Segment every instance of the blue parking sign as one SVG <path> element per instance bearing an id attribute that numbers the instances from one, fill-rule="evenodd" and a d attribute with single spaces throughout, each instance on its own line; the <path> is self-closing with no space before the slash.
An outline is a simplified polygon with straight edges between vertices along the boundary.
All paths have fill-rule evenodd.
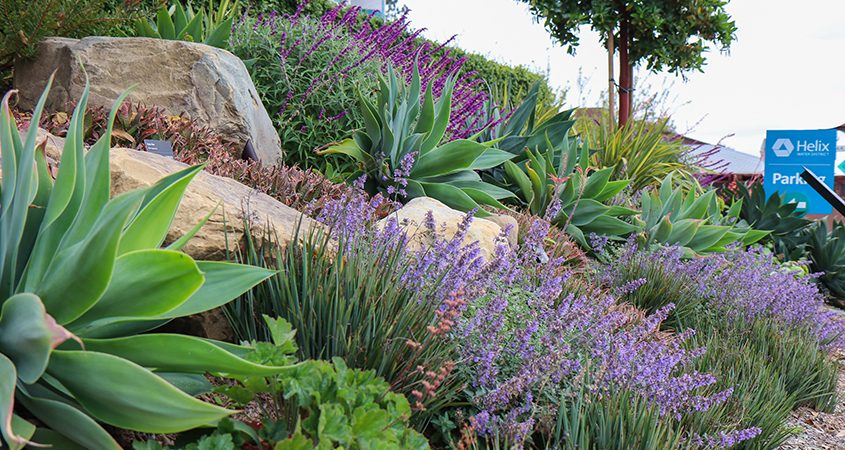
<path id="1" fill-rule="evenodd" d="M 834 188 L 834 169 L 836 146 L 836 129 L 825 130 L 767 130 L 765 149 L 764 189 L 767 195 L 778 192 L 785 197 L 785 201 L 798 203 L 797 210 L 810 214 L 832 214 L 832 207 L 805 181 L 799 176 L 805 167 L 811 170 L 826 184 L 832 189 Z"/>

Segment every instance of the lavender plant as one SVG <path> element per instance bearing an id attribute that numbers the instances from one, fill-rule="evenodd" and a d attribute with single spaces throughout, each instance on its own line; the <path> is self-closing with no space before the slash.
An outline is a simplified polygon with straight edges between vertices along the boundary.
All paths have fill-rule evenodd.
<path id="1" fill-rule="evenodd" d="M 693 259 L 684 259 L 682 249 L 673 247 L 644 252 L 632 242 L 605 268 L 604 281 L 623 293 L 622 298 L 649 311 L 658 311 L 670 301 L 677 301 L 679 306 L 671 326 L 678 330 L 696 329 L 700 333 L 691 341 L 708 350 L 696 363 L 698 370 L 710 372 L 718 377 L 717 388 L 733 387 L 734 393 L 726 403 L 694 418 L 685 415 L 683 423 L 698 434 L 704 443 L 714 443 L 715 436 L 704 437 L 715 423 L 744 423 L 761 429 L 759 435 L 739 448 L 773 448 L 789 436 L 782 423 L 792 408 L 799 405 L 808 405 L 824 410 L 830 408 L 834 399 L 837 374 L 836 365 L 828 356 L 828 351 L 843 348 L 845 327 L 841 318 L 824 308 L 824 299 L 810 275 L 780 265 L 773 256 L 760 247 L 745 249 L 734 247 L 724 253 Z M 634 292 L 625 288 L 633 284 L 640 286 Z"/>
<path id="2" fill-rule="evenodd" d="M 362 20 L 360 7 L 347 7 L 342 3 L 327 11 L 319 18 L 304 15 L 310 1 L 304 0 L 293 14 L 271 13 L 254 17 L 244 17 L 236 24 L 231 41 L 232 51 L 246 62 L 264 104 L 275 120 L 284 147 L 289 153 L 289 162 L 318 168 L 323 171 L 335 161 L 316 158 L 312 151 L 341 138 L 350 130 L 364 127 L 363 114 L 356 109 L 356 89 L 370 97 L 377 87 L 377 75 L 392 67 L 407 81 L 411 81 L 416 61 L 424 84 L 431 84 L 436 98 L 441 95 L 450 76 L 454 81 L 453 94 L 453 112 L 446 129 L 451 139 L 468 137 L 485 126 L 478 113 L 487 97 L 482 81 L 471 71 L 461 71 L 465 59 L 456 57 L 429 42 L 417 39 L 421 30 L 411 32 L 407 15 L 388 23 L 377 24 L 371 20 Z"/>
<path id="3" fill-rule="evenodd" d="M 569 274 L 557 272 L 558 261 L 540 262 L 533 251 L 547 232 L 548 223 L 536 222 L 530 232 L 536 245 L 523 245 L 520 252 L 511 258 L 500 258 L 490 264 L 497 275 L 489 277 L 486 295 L 469 304 L 455 332 L 463 360 L 460 373 L 468 382 L 472 408 L 462 413 L 470 417 L 474 429 L 483 435 L 506 437 L 509 443 L 520 448 L 545 433 L 547 441 L 560 412 L 560 398 L 565 391 L 582 386 L 597 398 L 627 389 L 653 406 L 666 421 L 679 421 L 684 415 L 704 411 L 721 403 L 731 396 L 731 388 L 703 393 L 717 381 L 712 375 L 694 370 L 694 361 L 704 350 L 687 345 L 693 331 L 675 335 L 659 332 L 660 323 L 671 313 L 673 305 L 667 305 L 648 318 L 634 308 L 617 306 L 613 296 L 594 290 L 588 294 L 570 291 Z M 745 430 L 745 437 L 753 436 L 755 430 L 735 429 L 737 425 L 719 424 L 715 428 L 728 434 Z M 583 377 L 587 371 L 593 375 L 590 383 L 584 384 Z"/>

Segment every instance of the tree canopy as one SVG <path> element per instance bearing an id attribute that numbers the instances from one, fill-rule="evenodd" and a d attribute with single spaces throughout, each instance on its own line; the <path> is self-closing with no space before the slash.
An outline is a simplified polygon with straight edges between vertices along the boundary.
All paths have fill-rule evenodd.
<path id="1" fill-rule="evenodd" d="M 657 71 L 667 70 L 673 73 L 702 69 L 707 59 L 703 56 L 712 42 L 722 50 L 727 50 L 735 38 L 736 24 L 725 10 L 728 0 L 517 0 L 530 5 L 532 13 L 543 23 L 554 39 L 566 47 L 569 53 L 574 54 L 580 42 L 578 32 L 581 25 L 589 25 L 603 36 L 602 41 L 606 42 L 608 33 L 613 30 L 617 41 L 622 45 L 619 33 L 627 21 L 630 64 L 643 63 L 648 70 Z"/>

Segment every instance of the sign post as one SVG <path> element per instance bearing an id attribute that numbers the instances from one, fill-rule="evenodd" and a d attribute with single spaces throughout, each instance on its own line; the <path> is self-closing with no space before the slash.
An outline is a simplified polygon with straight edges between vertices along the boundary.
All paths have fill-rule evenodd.
<path id="1" fill-rule="evenodd" d="M 834 188 L 834 169 L 836 146 L 836 129 L 828 130 L 768 130 L 766 135 L 764 189 L 767 196 L 775 192 L 781 193 L 787 203 L 798 203 L 796 211 L 811 214 L 832 214 L 832 206 L 801 177 L 804 167 L 809 168 L 824 183 L 832 189 Z"/>

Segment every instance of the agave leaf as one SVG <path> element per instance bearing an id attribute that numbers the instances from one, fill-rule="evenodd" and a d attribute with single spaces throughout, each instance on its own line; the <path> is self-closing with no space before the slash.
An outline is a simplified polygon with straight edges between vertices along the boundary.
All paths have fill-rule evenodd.
<path id="1" fill-rule="evenodd" d="M 532 197 L 532 192 L 531 181 L 522 169 L 514 163 L 510 161 L 505 161 L 503 166 L 506 174 L 518 187 L 522 194 L 522 198 L 526 203 L 530 203 Z"/>
<path id="2" fill-rule="evenodd" d="M 609 208 L 605 205 L 590 198 L 581 198 L 572 209 L 571 216 L 571 223 L 577 226 L 582 227 L 592 223 L 597 218 L 607 213 Z"/>
<path id="3" fill-rule="evenodd" d="M 194 42 L 200 42 L 203 37 L 203 14 L 195 14 L 189 21 L 181 31 L 180 35 L 180 39 L 193 41 Z"/>
<path id="4" fill-rule="evenodd" d="M 173 10 L 172 19 L 176 37 L 178 39 L 182 39 L 185 29 L 189 19 L 186 14 L 184 9 L 181 4 L 181 1 L 177 0 L 173 2 L 174 12 Z"/>
<path id="5" fill-rule="evenodd" d="M 421 133 L 425 134 L 429 133 L 434 125 L 435 109 L 431 84 L 429 84 L 426 89 L 420 115 L 417 121 L 414 131 L 416 133 Z M 426 153 L 421 150 L 421 154 Z"/>
<path id="6" fill-rule="evenodd" d="M 487 194 L 496 200 L 516 197 L 511 191 L 496 186 L 489 183 L 483 182 L 476 180 L 458 180 L 448 183 L 454 186 L 462 189 L 467 188 L 479 190 Z"/>
<path id="7" fill-rule="evenodd" d="M 433 183 L 421 182 L 420 184 L 424 190 L 425 194 L 440 201 L 450 207 L 462 211 L 466 212 L 474 209 L 479 210 L 479 216 L 482 217 L 486 214 L 480 209 L 478 203 L 474 200 L 469 195 L 459 188 L 443 183 Z"/>
<path id="8" fill-rule="evenodd" d="M 533 83 L 521 104 L 513 112 L 508 120 L 504 130 L 504 135 L 516 135 L 521 133 L 528 125 L 529 121 L 536 109 L 536 105 L 539 89 L 539 81 Z"/>
<path id="9" fill-rule="evenodd" d="M 69 440 L 82 448 L 93 450 L 120 450 L 120 445 L 98 423 L 83 412 L 67 403 L 51 399 L 27 395 L 20 395 L 19 398 L 22 405 L 42 422 L 58 434 Z M 56 444 L 51 440 L 44 440 L 37 438 L 39 443 Z M 59 448 L 69 448 L 64 445 Z"/>
<path id="10" fill-rule="evenodd" d="M 504 210 L 510 210 L 510 209 L 493 196 L 483 190 L 470 187 L 459 188 L 476 202 L 479 204 L 488 205 Z M 485 217 L 489 214 L 480 213 L 478 217 Z M 485 211 L 480 209 L 479 211 Z"/>
<path id="11" fill-rule="evenodd" d="M 162 39 L 160 34 L 153 27 L 147 20 L 135 20 L 135 32 L 136 36 L 142 37 Z"/>
<path id="12" fill-rule="evenodd" d="M 703 250 L 712 247 L 722 239 L 729 232 L 729 227 L 714 225 L 705 225 L 700 226 L 694 237 L 687 243 L 687 247 L 688 247 L 695 251 Z"/>
<path id="13" fill-rule="evenodd" d="M 261 365 L 243 359 L 206 340 L 190 336 L 174 334 L 143 334 L 134 336 L 111 339 L 83 339 L 86 350 L 110 354 L 128 360 L 145 367 L 153 367 L 161 371 L 199 374 L 208 373 L 270 376 L 279 374 L 291 368 Z"/>
<path id="14" fill-rule="evenodd" d="M 37 180 L 33 161 L 35 157 L 37 126 L 30 126 L 26 138 L 26 142 L 22 143 L 9 108 L 9 99 L 13 92 L 9 92 L 3 98 L 0 116 L 0 144 L 4 150 L 10 149 L 3 152 L 3 174 L 1 199 L 0 224 L 0 281 L 2 285 L 0 292 L 10 292 L 14 289 L 13 280 L 19 265 L 18 260 L 19 256 L 19 249 L 24 237 L 23 233 L 26 227 L 28 211 L 37 193 Z M 33 115 L 33 120 L 39 120 L 47 97 L 47 90 L 40 97 Z M 6 170 L 9 170 L 9 180 L 5 179 Z M 48 81 L 48 87 L 52 84 L 53 76 Z"/>
<path id="15" fill-rule="evenodd" d="M 85 183 L 84 194 L 78 211 L 70 229 L 61 241 L 60 251 L 79 242 L 89 234 L 97 218 L 108 202 L 110 197 L 110 177 L 109 156 L 111 144 L 111 132 L 117 111 L 131 91 L 127 90 L 120 95 L 114 103 L 108 119 L 106 131 L 83 157 L 84 163 Z"/>
<path id="16" fill-rule="evenodd" d="M 177 308 L 159 316 L 161 318 L 177 318 L 197 314 L 216 308 L 241 295 L 259 283 L 273 276 L 276 272 L 272 270 L 246 265 L 226 262 L 196 261 L 197 265 L 205 277 L 205 281 L 199 289 Z"/>
<path id="17" fill-rule="evenodd" d="M 603 193 L 612 174 L 612 168 L 607 168 L 592 173 L 588 176 L 581 195 L 585 198 L 593 198 Z"/>
<path id="18" fill-rule="evenodd" d="M 624 190 L 630 184 L 630 180 L 617 180 L 615 181 L 610 181 L 606 183 L 604 189 L 598 194 L 592 197 L 594 199 L 597 201 L 604 202 L 614 197 Z"/>
<path id="19" fill-rule="evenodd" d="M 684 219 L 686 220 L 679 221 L 673 224 L 673 227 L 671 237 L 664 241 L 663 242 L 670 245 L 675 244 L 681 246 L 686 246 L 693 238 L 699 229 L 704 223 L 704 221 L 696 219 Z"/>
<path id="20" fill-rule="evenodd" d="M 0 316 L 0 348 L 3 354 L 14 362 L 18 376 L 23 382 L 31 384 L 38 380 L 46 368 L 50 353 L 53 347 L 53 333 L 43 305 L 37 296 L 27 293 L 22 293 L 11 297 L 4 302 Z"/>
<path id="21" fill-rule="evenodd" d="M 56 350 L 51 357 L 47 372 L 57 379 L 89 413 L 100 421 L 123 428 L 150 433 L 174 433 L 201 426 L 211 425 L 234 412 L 201 401 L 187 395 L 143 367 L 116 356 L 90 351 L 64 351 Z"/>
<path id="22" fill-rule="evenodd" d="M 61 242 L 76 217 L 79 206 L 81 202 L 85 184 L 83 145 L 81 133 L 83 116 L 87 103 L 90 87 L 87 81 L 79 101 L 71 117 L 59 168 L 35 244 L 27 266 L 19 284 L 23 286 L 25 291 L 33 291 L 43 278 L 45 272 L 57 253 Z"/>
<path id="23" fill-rule="evenodd" d="M 174 24 L 166 7 L 161 5 L 157 12 L 157 30 L 162 39 L 173 40 L 177 38 Z"/>
<path id="24" fill-rule="evenodd" d="M 366 133 L 370 140 L 372 146 L 377 147 L 381 144 L 382 138 L 381 129 L 383 125 L 378 115 L 378 109 L 370 100 L 365 97 L 363 93 L 358 91 L 359 102 L 365 127 Z"/>
<path id="25" fill-rule="evenodd" d="M 436 106 L 436 111 L 433 125 L 425 140 L 421 144 L 419 149 L 420 155 L 425 155 L 436 147 L 442 140 L 448 125 L 451 111 L 452 91 L 455 82 L 450 77 L 446 82 Z"/>
<path id="26" fill-rule="evenodd" d="M 158 317 L 178 307 L 203 285 L 204 277 L 193 259 L 184 253 L 167 250 L 137 250 L 116 258 L 113 274 L 107 289 L 97 303 L 70 325 L 71 329 L 82 331 L 81 327 L 94 321 L 125 317 Z M 132 301 L 126 301 L 127 293 L 131 293 Z"/>
<path id="27" fill-rule="evenodd" d="M 509 152 L 508 152 L 494 148 L 490 148 L 485 151 L 474 161 L 472 163 L 469 168 L 471 170 L 483 170 L 488 169 L 502 165 L 506 161 L 513 159 L 515 155 Z"/>
<path id="28" fill-rule="evenodd" d="M 187 373 L 169 372 L 164 372 L 156 370 L 155 374 L 188 395 L 196 396 L 210 392 L 215 388 L 204 375 Z"/>
<path id="29" fill-rule="evenodd" d="M 14 363 L 0 352 L 0 430 L 7 445 L 12 449 L 21 449 L 27 442 L 26 438 L 16 433 L 13 424 L 15 388 L 17 377 Z"/>
<path id="30" fill-rule="evenodd" d="M 352 139 L 345 139 L 326 148 L 320 151 L 320 154 L 343 154 L 351 157 L 356 161 L 363 163 L 368 159 L 364 150 Z"/>
<path id="31" fill-rule="evenodd" d="M 140 209 L 127 226 L 120 243 L 118 254 L 121 255 L 134 250 L 157 248 L 163 243 L 174 218 L 187 186 L 203 168 L 203 164 L 198 166 L 189 167 L 163 178 L 147 190 Z"/>
<path id="32" fill-rule="evenodd" d="M 140 203 L 144 191 L 133 191 L 116 197 L 110 201 L 98 219 L 97 223 L 88 237 L 78 244 L 59 253 L 48 267 L 45 277 L 33 290 L 41 299 L 50 314 L 60 323 L 67 323 L 79 317 L 97 302 L 108 286 L 115 263 L 120 234 L 125 224 Z M 73 295 L 74 301 L 67 301 L 69 293 Z"/>
<path id="33" fill-rule="evenodd" d="M 711 190 L 698 197 L 691 203 L 689 207 L 684 209 L 682 213 L 678 215 L 677 219 L 684 219 L 688 218 L 701 219 L 705 217 L 708 205 L 713 201 L 716 194 L 715 190 Z M 687 197 L 691 199 L 695 197 L 691 192 Z"/>
<path id="34" fill-rule="evenodd" d="M 231 16 L 224 20 L 216 27 L 211 31 L 209 35 L 205 38 L 204 43 L 211 46 L 219 48 L 226 48 L 230 37 L 234 16 Z M 198 11 L 197 15 L 201 15 L 202 13 Z"/>
<path id="35" fill-rule="evenodd" d="M 668 241 L 672 232 L 673 226 L 672 222 L 670 220 L 668 215 L 663 217 L 663 218 L 658 225 L 655 230 L 652 230 L 652 234 L 653 239 L 657 242 L 666 243 L 670 243 Z"/>
<path id="36" fill-rule="evenodd" d="M 419 157 L 411 172 L 411 176 L 418 179 L 420 178 L 447 175 L 468 169 L 478 157 L 482 155 L 487 149 L 482 145 L 476 142 L 467 140 L 455 140 L 438 147 Z"/>

